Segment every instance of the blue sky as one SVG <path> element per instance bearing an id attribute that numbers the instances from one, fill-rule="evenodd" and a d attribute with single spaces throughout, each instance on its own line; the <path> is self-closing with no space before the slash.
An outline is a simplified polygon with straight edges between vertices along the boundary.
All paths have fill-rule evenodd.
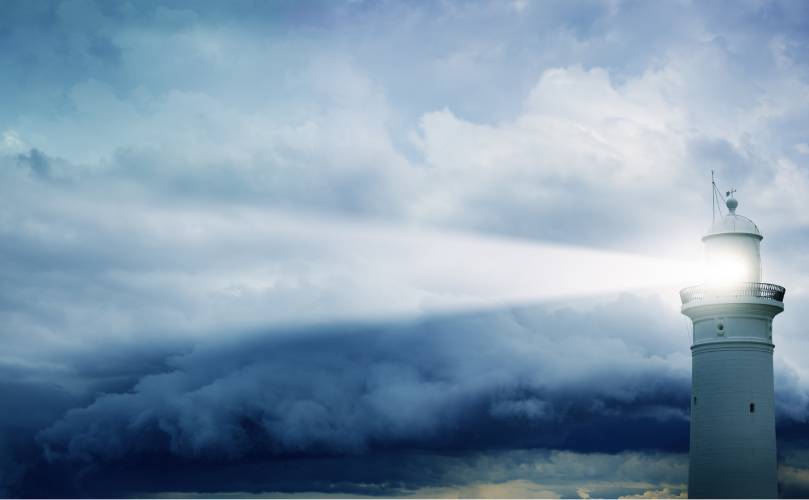
<path id="1" fill-rule="evenodd" d="M 5 1 L 0 19 L 0 330 L 0 398 L 0 493 L 4 496 L 441 496 L 679 496 L 686 485 L 690 360 L 687 319 L 680 315 L 677 290 L 696 281 L 702 234 L 710 222 L 710 170 L 715 170 L 722 186 L 738 188 L 739 208 L 763 229 L 764 280 L 787 286 L 786 311 L 774 324 L 781 495 L 809 495 L 809 341 L 804 337 L 809 291 L 809 5 L 803 2 L 188 2 Z"/>

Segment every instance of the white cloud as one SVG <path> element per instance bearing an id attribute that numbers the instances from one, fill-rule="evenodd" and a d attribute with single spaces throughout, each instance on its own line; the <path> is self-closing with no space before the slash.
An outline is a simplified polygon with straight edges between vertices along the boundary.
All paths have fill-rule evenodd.
<path id="1" fill-rule="evenodd" d="M 15 130 L 11 129 L 8 129 L 2 132 L 2 141 L 0 141 L 0 154 L 5 155 L 21 154 L 29 149 L 29 146 L 23 141 Z"/>

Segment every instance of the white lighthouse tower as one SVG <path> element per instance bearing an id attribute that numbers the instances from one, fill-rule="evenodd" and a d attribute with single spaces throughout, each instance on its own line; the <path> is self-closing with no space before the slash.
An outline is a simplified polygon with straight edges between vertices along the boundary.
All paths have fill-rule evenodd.
<path id="1" fill-rule="evenodd" d="M 763 238 L 757 226 L 749 219 L 736 213 L 738 203 L 731 190 L 726 201 L 728 213 L 715 219 L 708 233 L 702 239 L 705 246 L 706 279 L 703 285 L 681 290 L 682 310 L 693 322 L 691 414 L 688 493 L 690 498 L 773 498 L 777 496 L 776 451 L 774 404 L 772 321 L 783 309 L 784 287 L 761 282 L 760 242 Z"/>

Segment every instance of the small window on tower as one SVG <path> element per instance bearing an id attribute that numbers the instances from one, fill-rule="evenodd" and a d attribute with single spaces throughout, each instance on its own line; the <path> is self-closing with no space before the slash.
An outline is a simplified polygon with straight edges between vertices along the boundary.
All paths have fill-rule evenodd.
<path id="1" fill-rule="evenodd" d="M 693 405 L 696 406 L 697 404 L 697 398 L 695 395 L 693 398 Z"/>
<path id="2" fill-rule="evenodd" d="M 755 411 L 755 403 L 750 402 L 749 409 L 750 413 L 754 413 Z"/>

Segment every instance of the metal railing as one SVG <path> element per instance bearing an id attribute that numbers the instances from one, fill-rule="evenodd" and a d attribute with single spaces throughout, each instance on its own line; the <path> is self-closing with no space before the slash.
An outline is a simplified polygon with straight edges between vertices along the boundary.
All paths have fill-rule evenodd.
<path id="1" fill-rule="evenodd" d="M 779 301 L 783 301 L 785 293 L 785 288 L 775 284 L 751 282 L 745 282 L 732 285 L 714 286 L 699 285 L 686 288 L 680 291 L 681 300 L 683 304 L 707 299 L 741 298 L 750 297 L 768 299 Z"/>

